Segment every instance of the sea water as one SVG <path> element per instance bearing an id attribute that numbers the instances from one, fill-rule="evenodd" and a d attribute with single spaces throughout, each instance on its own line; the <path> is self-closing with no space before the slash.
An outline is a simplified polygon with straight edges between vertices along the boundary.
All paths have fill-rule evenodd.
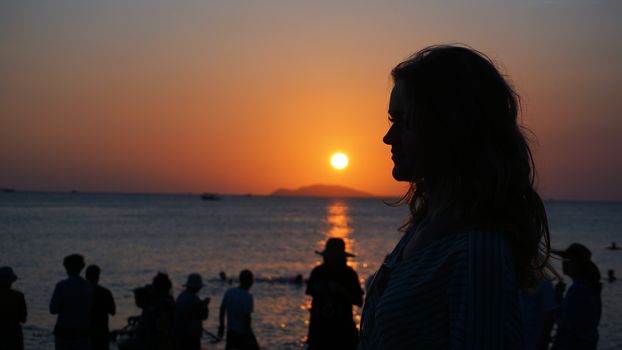
<path id="1" fill-rule="evenodd" d="M 140 314 L 134 303 L 132 289 L 149 283 L 158 270 L 168 273 L 174 284 L 173 295 L 180 293 L 188 273 L 199 272 L 206 281 L 206 287 L 201 290 L 200 297 L 211 297 L 210 318 L 203 323 L 206 330 L 216 333 L 219 305 L 224 292 L 236 284 L 219 281 L 218 274 L 223 271 L 234 280 L 241 269 L 252 269 L 257 280 L 251 291 L 255 300 L 252 325 L 263 349 L 302 349 L 308 327 L 310 298 L 304 294 L 305 288 L 290 281 L 300 273 L 306 278 L 312 268 L 322 261 L 315 251 L 322 250 L 327 237 L 343 237 L 349 251 L 357 255 L 349 263 L 358 272 L 361 283 L 378 268 L 379 264 L 400 238 L 399 228 L 408 216 L 408 208 L 387 206 L 381 199 L 286 198 L 255 196 L 225 196 L 218 200 L 203 200 L 197 195 L 90 194 L 84 193 L 18 193 L 0 193 L 0 266 L 11 265 L 19 278 L 13 287 L 25 293 L 28 307 L 28 320 L 24 327 L 26 349 L 52 349 L 54 317 L 48 313 L 48 305 L 55 283 L 66 277 L 62 265 L 63 256 L 73 253 L 83 254 L 87 264 L 98 264 L 102 270 L 100 283 L 112 291 L 117 305 L 117 314 L 110 318 L 111 329 L 119 329 L 126 325 L 128 316 Z M 611 269 L 622 275 L 622 252 L 603 249 L 613 241 L 622 244 L 622 203 L 570 202 L 547 202 L 546 206 L 550 222 L 553 246 L 563 248 L 572 242 L 581 242 L 590 248 L 603 276 Z M 622 347 L 622 280 L 614 283 L 603 282 L 603 315 L 600 327 L 600 349 L 616 349 Z M 203 349 L 224 349 L 224 342 L 216 344 L 204 341 Z M 359 320 L 360 308 L 354 307 L 355 319 Z"/>

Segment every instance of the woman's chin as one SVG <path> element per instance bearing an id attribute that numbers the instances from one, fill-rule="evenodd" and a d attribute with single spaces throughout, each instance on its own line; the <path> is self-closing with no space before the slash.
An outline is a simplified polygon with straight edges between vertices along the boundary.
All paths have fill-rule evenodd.
<path id="1" fill-rule="evenodd" d="M 412 182 L 412 174 L 409 172 L 407 172 L 402 169 L 398 167 L 394 167 L 392 173 L 393 178 L 398 181 L 407 182 Z"/>

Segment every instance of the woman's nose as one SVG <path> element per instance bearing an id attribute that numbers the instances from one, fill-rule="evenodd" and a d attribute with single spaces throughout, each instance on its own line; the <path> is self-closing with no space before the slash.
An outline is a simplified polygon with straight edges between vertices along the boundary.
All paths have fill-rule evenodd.
<path id="1" fill-rule="evenodd" d="M 393 138 L 393 131 L 394 127 L 392 125 L 382 139 L 385 144 L 390 145 L 392 144 Z"/>

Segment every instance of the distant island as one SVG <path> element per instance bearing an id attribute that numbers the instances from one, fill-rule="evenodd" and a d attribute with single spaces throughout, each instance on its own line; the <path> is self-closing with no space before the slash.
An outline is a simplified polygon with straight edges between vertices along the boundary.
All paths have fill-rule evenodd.
<path id="1" fill-rule="evenodd" d="M 372 197 L 374 195 L 360 191 L 343 186 L 337 185 L 329 185 L 315 184 L 317 185 L 304 186 L 294 190 L 286 189 L 279 189 L 269 194 L 272 196 L 290 196 L 313 197 Z"/>

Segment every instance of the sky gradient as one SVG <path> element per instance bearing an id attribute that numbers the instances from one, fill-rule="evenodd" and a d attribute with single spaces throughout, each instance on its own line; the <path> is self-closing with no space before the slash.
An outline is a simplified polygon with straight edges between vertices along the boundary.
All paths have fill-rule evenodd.
<path id="1" fill-rule="evenodd" d="M 78 190 L 85 191 L 267 193 L 281 187 L 293 188 L 316 183 L 337 184 L 380 195 L 401 195 L 406 185 L 392 180 L 390 150 L 381 140 L 388 127 L 387 114 L 391 68 L 410 54 L 430 44 L 465 43 L 491 56 L 509 78 L 522 97 L 523 124 L 531 130 L 538 172 L 538 187 L 544 198 L 606 200 L 622 200 L 622 24 L 622 2 L 615 0 L 521 1 L 329 1 L 132 1 L 2 1 L 0 10 L 0 187 L 37 190 Z M 340 172 L 329 166 L 331 154 L 341 150 L 350 156 L 350 167 Z"/>

